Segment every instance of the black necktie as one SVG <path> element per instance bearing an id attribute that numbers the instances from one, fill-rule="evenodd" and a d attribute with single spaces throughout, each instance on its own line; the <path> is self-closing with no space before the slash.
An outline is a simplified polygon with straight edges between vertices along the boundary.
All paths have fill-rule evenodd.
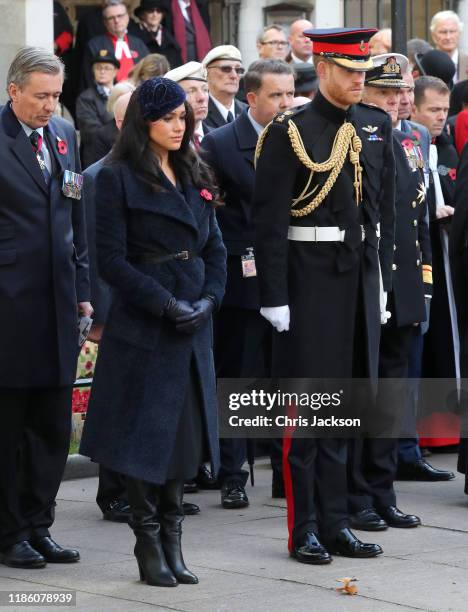
<path id="1" fill-rule="evenodd" d="M 233 115 L 231 111 L 229 111 L 226 118 L 226 123 L 231 123 L 234 119 Z"/>
<path id="2" fill-rule="evenodd" d="M 44 154 L 42 148 L 42 144 L 43 140 L 41 135 L 37 131 L 33 131 L 29 137 L 31 144 L 36 155 L 37 160 L 43 174 L 46 185 L 49 185 L 51 177 L 46 164 Z"/>

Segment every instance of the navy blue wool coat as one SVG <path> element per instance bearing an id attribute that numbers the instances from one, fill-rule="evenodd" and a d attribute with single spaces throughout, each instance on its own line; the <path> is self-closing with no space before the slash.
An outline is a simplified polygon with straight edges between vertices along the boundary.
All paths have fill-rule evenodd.
<path id="1" fill-rule="evenodd" d="M 100 276 L 112 287 L 113 296 L 99 350 L 91 396 L 80 451 L 106 467 L 130 476 L 159 484 L 165 482 L 189 382 L 190 362 L 193 357 L 199 374 L 204 418 L 213 471 L 217 472 L 219 465 L 216 388 L 212 348 L 212 325 L 210 319 L 194 336 L 176 331 L 174 324 L 162 314 L 171 296 L 193 302 L 205 294 L 212 294 L 220 305 L 224 292 L 226 273 L 226 252 L 211 204 L 201 197 L 198 188 L 184 184 L 184 196 L 165 178 L 163 191 L 156 193 L 136 178 L 127 163 L 119 162 L 106 166 L 98 173 L 96 189 L 97 212 L 96 227 Z M 196 251 L 199 256 L 186 261 L 136 264 L 128 262 L 128 255 L 140 252 L 176 253 L 182 250 Z"/>

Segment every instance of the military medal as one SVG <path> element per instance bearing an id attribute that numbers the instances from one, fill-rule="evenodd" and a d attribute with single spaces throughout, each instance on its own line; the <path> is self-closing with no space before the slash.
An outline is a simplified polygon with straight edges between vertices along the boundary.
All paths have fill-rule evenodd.
<path id="1" fill-rule="evenodd" d="M 257 276 L 255 260 L 253 249 L 253 247 L 248 247 L 246 255 L 241 256 L 241 260 L 242 272 L 243 278 L 253 277 Z"/>
<path id="2" fill-rule="evenodd" d="M 67 197 L 78 200 L 81 199 L 81 193 L 83 181 L 83 177 L 81 174 L 75 173 L 69 170 L 65 170 L 63 179 L 62 190 L 63 194 Z"/>

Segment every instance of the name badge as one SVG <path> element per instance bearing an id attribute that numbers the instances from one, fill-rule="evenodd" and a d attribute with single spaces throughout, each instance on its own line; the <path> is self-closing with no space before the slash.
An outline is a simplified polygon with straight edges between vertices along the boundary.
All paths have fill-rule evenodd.
<path id="1" fill-rule="evenodd" d="M 65 196 L 74 199 L 80 200 L 83 182 L 83 177 L 81 174 L 75 173 L 69 170 L 65 170 L 63 178 L 62 191 Z"/>
<path id="2" fill-rule="evenodd" d="M 254 254 L 253 251 L 253 247 L 248 247 L 246 255 L 241 256 L 241 260 L 242 272 L 243 278 L 253 277 L 257 276 L 257 274 Z"/>

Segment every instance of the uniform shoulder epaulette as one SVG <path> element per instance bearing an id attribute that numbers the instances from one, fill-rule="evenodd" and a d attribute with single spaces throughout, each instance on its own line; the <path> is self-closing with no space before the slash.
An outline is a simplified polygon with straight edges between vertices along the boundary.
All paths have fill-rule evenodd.
<path id="1" fill-rule="evenodd" d="M 273 120 L 276 123 L 282 123 L 304 112 L 304 108 L 303 107 L 299 107 L 295 109 L 289 109 L 278 114 Z"/>

